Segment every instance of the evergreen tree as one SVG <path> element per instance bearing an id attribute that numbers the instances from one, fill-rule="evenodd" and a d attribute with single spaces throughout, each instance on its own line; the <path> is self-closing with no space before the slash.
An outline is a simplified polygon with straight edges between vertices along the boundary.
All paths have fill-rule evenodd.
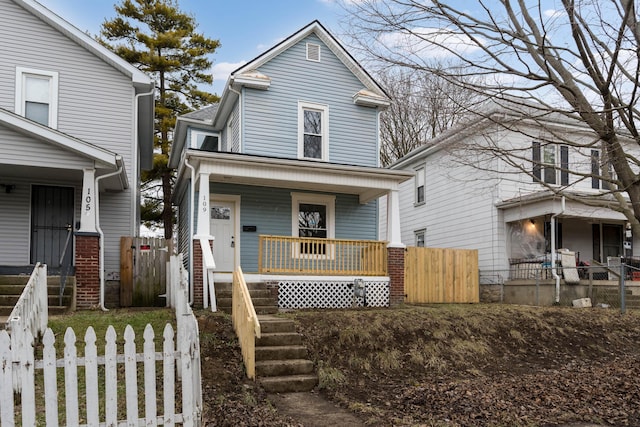
<path id="1" fill-rule="evenodd" d="M 101 29 L 101 42 L 123 58 L 154 78 L 157 84 L 157 91 L 155 107 L 155 149 L 153 169 L 142 173 L 144 199 L 141 211 L 142 220 L 146 223 L 163 223 L 165 238 L 172 238 L 174 218 L 171 202 L 173 175 L 167 164 L 177 116 L 218 101 L 218 96 L 199 89 L 198 84 L 212 84 L 212 76 L 208 71 L 212 64 L 208 56 L 218 48 L 220 42 L 196 32 L 197 24 L 193 16 L 181 11 L 176 0 L 125 0 L 115 6 L 116 17 L 103 23 Z"/>

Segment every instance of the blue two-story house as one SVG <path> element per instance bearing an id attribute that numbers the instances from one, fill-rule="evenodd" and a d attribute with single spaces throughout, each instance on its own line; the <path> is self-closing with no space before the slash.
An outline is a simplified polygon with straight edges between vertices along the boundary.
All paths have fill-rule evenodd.
<path id="1" fill-rule="evenodd" d="M 408 172 L 379 168 L 379 115 L 389 104 L 389 99 L 381 87 L 319 22 L 315 21 L 230 74 L 219 104 L 178 118 L 169 166 L 178 170 L 173 202 L 179 207 L 179 246 L 191 275 L 197 305 L 202 302 L 202 277 L 216 282 L 231 282 L 230 273 L 240 265 L 248 280 L 264 281 L 278 285 L 280 307 L 330 307 L 351 305 L 353 281 L 362 277 L 367 289 L 368 305 L 384 306 L 394 302 L 394 289 L 400 298 L 404 291 L 391 283 L 388 261 L 388 250 L 401 249 L 397 195 L 399 184 L 414 175 Z M 378 242 L 378 198 L 388 196 L 388 241 Z M 215 268 L 205 260 L 203 267 L 200 242 L 212 241 Z M 204 289 L 205 307 L 208 292 Z"/>

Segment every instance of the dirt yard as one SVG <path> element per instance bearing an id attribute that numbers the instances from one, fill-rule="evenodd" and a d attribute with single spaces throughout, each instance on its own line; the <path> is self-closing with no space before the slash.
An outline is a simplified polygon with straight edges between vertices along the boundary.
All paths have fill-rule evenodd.
<path id="1" fill-rule="evenodd" d="M 318 370 L 320 385 L 309 401 L 312 406 L 315 398 L 343 409 L 351 426 L 356 418 L 362 425 L 389 426 L 585 426 L 594 424 L 608 426 L 640 426 L 640 312 L 630 312 L 624 315 L 609 309 L 538 308 L 494 305 L 445 305 L 387 310 L 302 311 L 283 314 L 296 320 Z M 232 330 L 229 315 L 200 313 L 205 425 L 214 426 L 306 426 L 325 425 L 305 416 L 303 411 L 284 407 L 278 401 L 281 397 L 267 395 L 257 384 L 245 379 L 238 346 Z"/>

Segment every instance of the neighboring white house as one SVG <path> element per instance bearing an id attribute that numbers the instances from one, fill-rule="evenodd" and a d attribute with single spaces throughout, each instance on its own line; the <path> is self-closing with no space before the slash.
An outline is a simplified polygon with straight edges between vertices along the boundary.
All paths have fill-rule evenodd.
<path id="1" fill-rule="evenodd" d="M 150 78 L 63 19 L 33 0 L 0 0 L 0 273 L 26 273 L 38 262 L 46 263 L 51 273 L 76 269 L 78 307 L 102 306 L 105 280 L 118 281 L 120 265 L 120 236 L 137 236 L 139 224 L 139 170 L 150 167 L 153 145 L 153 83 Z"/>
<path id="2" fill-rule="evenodd" d="M 634 255 L 633 240 L 627 230 L 627 221 L 621 213 L 610 208 L 617 204 L 601 179 L 591 177 L 592 172 L 602 177 L 602 160 L 597 139 L 591 131 L 580 123 L 558 115 L 552 115 L 534 120 L 529 117 L 513 115 L 502 108 L 457 126 L 398 160 L 390 169 L 413 171 L 416 177 L 400 185 L 400 201 L 402 242 L 407 245 L 452 248 L 478 249 L 481 283 L 502 283 L 508 279 L 510 265 L 520 262 L 544 262 L 550 260 L 552 227 L 556 229 L 555 247 L 575 251 L 582 261 L 596 260 L 606 262 L 608 257 Z M 496 154 L 498 150 L 509 149 L 512 155 L 512 165 Z M 380 209 L 383 224 L 385 209 Z M 566 196 L 563 210 L 562 195 Z"/>

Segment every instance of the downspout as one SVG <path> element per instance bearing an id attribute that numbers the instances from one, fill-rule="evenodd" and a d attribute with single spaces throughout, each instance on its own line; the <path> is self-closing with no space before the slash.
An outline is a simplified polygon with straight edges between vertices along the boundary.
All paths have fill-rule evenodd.
<path id="1" fill-rule="evenodd" d="M 193 203 L 195 195 L 195 168 L 188 163 L 188 159 L 185 157 L 184 162 L 185 166 L 191 170 L 190 197 L 190 207 L 189 211 L 190 215 L 189 228 L 189 247 L 190 251 L 189 258 L 189 286 L 190 290 L 189 295 L 189 305 L 193 305 L 195 292 L 194 288 L 193 271 L 193 260 L 194 246 L 193 242 L 194 234 L 194 205 Z"/>
<path id="2" fill-rule="evenodd" d="M 553 214 L 550 221 L 551 229 L 551 253 L 552 277 L 555 279 L 556 285 L 555 303 L 558 304 L 560 300 L 560 277 L 557 273 L 556 264 L 556 241 L 556 217 L 564 213 L 565 209 L 565 196 L 562 196 L 561 203 L 561 208 L 560 212 Z"/>
<path id="3" fill-rule="evenodd" d="M 122 173 L 123 169 L 123 161 L 122 156 L 116 154 L 116 164 L 120 164 L 116 171 L 100 176 L 95 179 L 96 197 L 95 205 L 96 207 L 96 229 L 100 237 L 99 246 L 99 277 L 100 281 L 99 302 L 99 308 L 104 311 L 109 311 L 104 305 L 104 292 L 105 288 L 104 267 L 104 234 L 100 225 L 100 213 L 99 208 L 100 204 L 99 195 L 100 194 L 99 187 L 99 181 Z"/>
<path id="4" fill-rule="evenodd" d="M 136 94 L 134 98 L 134 137 L 133 156 L 132 158 L 135 163 L 132 167 L 132 172 L 133 176 L 132 182 L 135 183 L 133 190 L 134 194 L 132 198 L 132 230 L 138 230 L 135 234 L 136 236 L 139 234 L 139 214 L 138 216 L 140 201 L 139 196 L 138 179 L 140 166 L 139 151 L 139 138 L 138 131 L 139 121 L 138 117 L 139 113 L 139 97 L 153 95 L 155 92 L 155 87 L 148 92 Z"/>

